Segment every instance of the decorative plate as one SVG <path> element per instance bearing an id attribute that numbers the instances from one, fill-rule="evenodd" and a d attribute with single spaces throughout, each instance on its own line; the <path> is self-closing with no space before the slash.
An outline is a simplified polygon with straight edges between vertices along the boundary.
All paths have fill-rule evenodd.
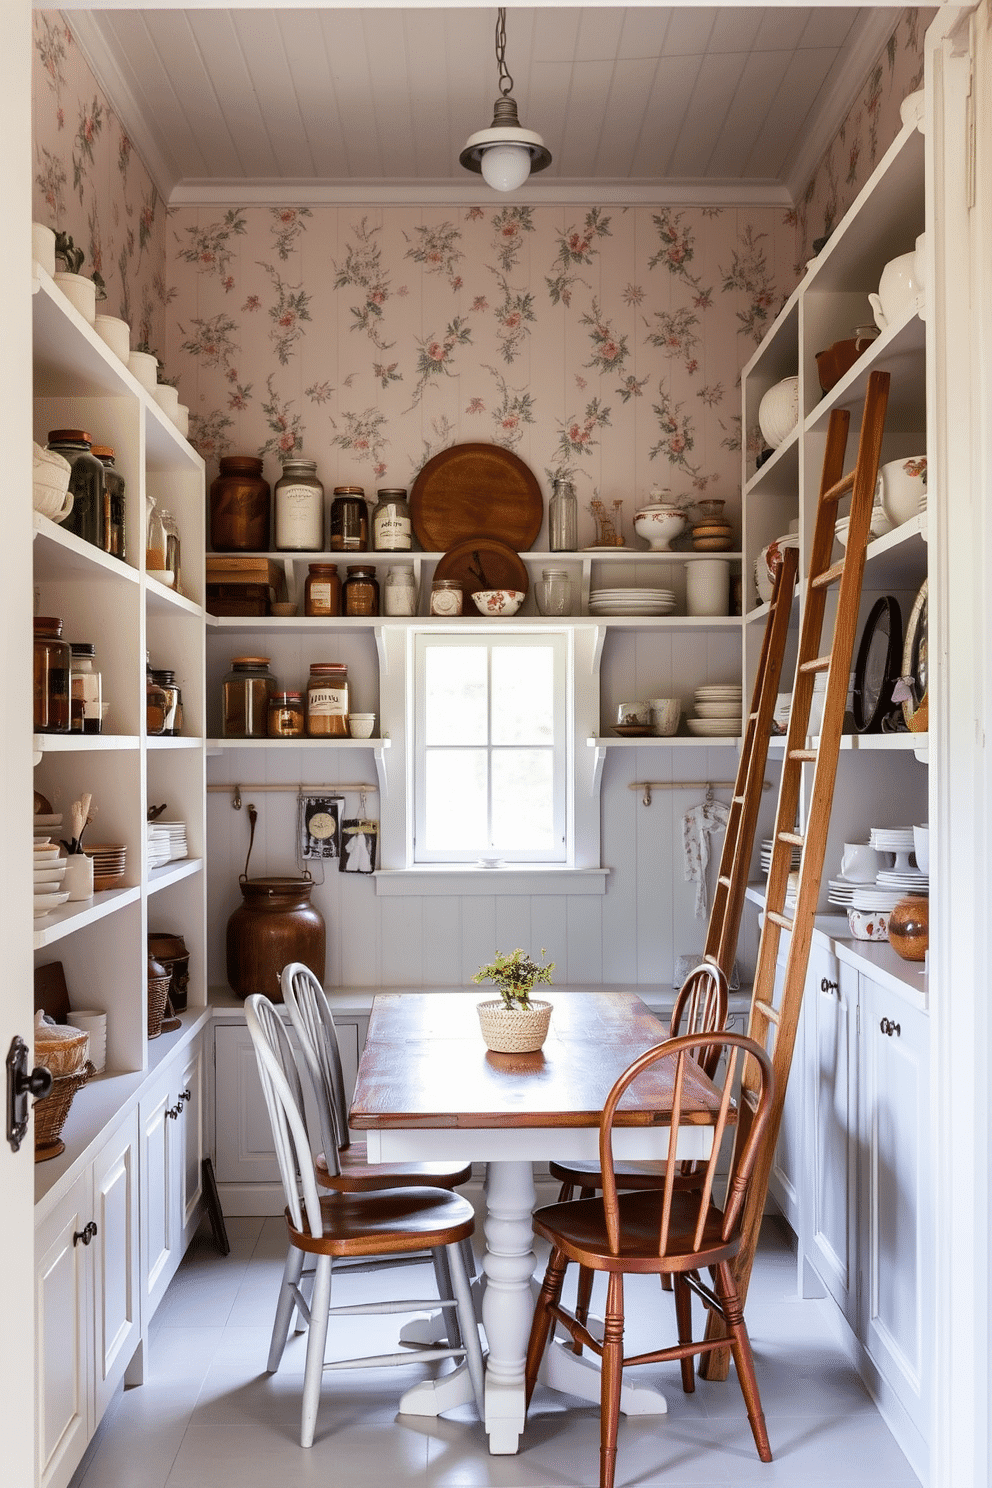
<path id="1" fill-rule="evenodd" d="M 925 580 L 915 600 L 906 631 L 905 644 L 902 657 L 902 674 L 911 696 L 902 703 L 904 719 L 909 730 L 915 732 L 926 732 L 928 725 L 928 582 Z"/>
<path id="2" fill-rule="evenodd" d="M 853 696 L 853 713 L 857 731 L 864 733 L 880 732 L 884 720 L 892 708 L 892 693 L 899 676 L 899 668 L 902 657 L 902 622 L 898 603 L 893 596 L 882 596 L 872 608 L 862 634 L 856 662 Z"/>
<path id="3" fill-rule="evenodd" d="M 519 591 L 526 595 L 529 589 L 529 575 L 527 567 L 516 551 L 498 538 L 481 536 L 464 540 L 444 553 L 434 569 L 434 578 L 460 581 L 465 599 L 481 590 L 504 589 Z"/>
<path id="4" fill-rule="evenodd" d="M 417 475 L 410 493 L 411 520 L 415 534 L 424 550 L 444 552 L 467 539 L 484 535 L 499 539 L 517 551 L 531 548 L 541 529 L 545 506 L 539 483 L 530 468 L 513 452 L 496 445 L 470 443 L 452 446 L 430 459 Z"/>

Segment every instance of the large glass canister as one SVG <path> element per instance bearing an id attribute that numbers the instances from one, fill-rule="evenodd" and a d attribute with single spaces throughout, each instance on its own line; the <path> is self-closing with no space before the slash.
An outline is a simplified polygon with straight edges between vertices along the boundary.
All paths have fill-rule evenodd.
<path id="1" fill-rule="evenodd" d="M 62 618 L 35 616 L 34 623 L 33 690 L 34 694 L 34 733 L 70 733 L 70 681 L 71 655 L 69 643 L 61 639 Z"/>
<path id="2" fill-rule="evenodd" d="M 283 473 L 274 490 L 274 547 L 281 551 L 320 551 L 323 547 L 323 487 L 316 474 L 316 463 L 293 455 L 283 460 Z"/>
<path id="3" fill-rule="evenodd" d="M 95 645 L 90 642 L 72 642 L 71 647 L 71 675 L 70 686 L 71 708 L 71 733 L 97 734 L 102 731 L 102 678 L 95 659 Z"/>
<path id="4" fill-rule="evenodd" d="M 165 536 L 165 570 L 168 577 L 166 581 L 176 592 L 180 592 L 181 574 L 181 541 L 177 522 L 172 513 L 163 508 L 160 513 Z"/>
<path id="5" fill-rule="evenodd" d="M 271 695 L 279 685 L 269 671 L 269 657 L 234 657 L 231 671 L 225 676 L 222 684 L 223 736 L 230 738 L 267 738 L 268 707 Z"/>
<path id="6" fill-rule="evenodd" d="M 363 488 L 358 486 L 335 486 L 331 508 L 329 546 L 331 551 L 366 551 L 369 545 L 368 510 Z"/>
<path id="7" fill-rule="evenodd" d="M 384 613 L 388 616 L 415 616 L 417 612 L 418 592 L 412 564 L 397 564 L 390 567 L 383 586 L 383 603 Z"/>
<path id="8" fill-rule="evenodd" d="M 126 484 L 115 463 L 115 451 L 113 447 L 93 444 L 91 448 L 92 454 L 99 459 L 104 469 L 104 550 L 123 561 L 126 557 Z"/>
<path id="9" fill-rule="evenodd" d="M 555 479 L 549 506 L 549 550 L 554 551 L 575 551 L 578 545 L 578 511 L 577 500 L 572 483 L 566 479 Z"/>
<path id="10" fill-rule="evenodd" d="M 71 531 L 81 538 L 99 548 L 107 550 L 104 515 L 104 465 L 92 452 L 92 438 L 87 431 L 75 429 L 50 430 L 48 448 L 60 454 L 70 463 L 71 469 L 68 488 L 73 496 L 72 509 L 62 523 L 63 529 Z"/>
<path id="11" fill-rule="evenodd" d="M 310 667 L 306 705 L 306 725 L 308 735 L 349 737 L 349 691 L 347 666 L 343 663 L 313 663 Z"/>
<path id="12" fill-rule="evenodd" d="M 145 570 L 148 575 L 164 585 L 169 586 L 173 583 L 173 576 L 167 568 L 167 536 L 162 514 L 151 494 L 146 492 Z"/>
<path id="13" fill-rule="evenodd" d="M 262 474 L 263 462 L 261 458 L 242 455 L 229 455 L 219 458 L 219 473 L 210 486 L 210 539 L 212 549 L 217 552 L 236 551 L 264 551 L 268 550 L 271 507 L 271 489 Z"/>
<path id="14" fill-rule="evenodd" d="M 373 548 L 380 551 L 409 551 L 412 545 L 410 509 L 405 488 L 380 488 L 377 493 L 377 503 L 372 513 Z"/>

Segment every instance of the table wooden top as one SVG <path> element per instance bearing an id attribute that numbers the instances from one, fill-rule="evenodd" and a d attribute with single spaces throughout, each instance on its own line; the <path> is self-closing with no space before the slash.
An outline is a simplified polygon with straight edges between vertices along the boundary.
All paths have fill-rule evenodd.
<path id="1" fill-rule="evenodd" d="M 532 1054 L 496 1054 L 485 1049 L 476 1009 L 485 992 L 380 994 L 375 997 L 349 1121 L 352 1128 L 596 1127 L 607 1095 L 616 1079 L 640 1053 L 667 1038 L 667 1028 L 630 992 L 560 992 L 541 989 L 540 998 L 554 1004 L 550 1030 L 542 1050 Z M 621 1105 L 616 1124 L 634 1126 L 667 1125 L 671 1114 L 673 1061 L 663 1061 L 638 1080 Z M 686 1065 L 682 1119 L 684 1124 L 712 1125 L 719 1102 L 719 1092 L 693 1064 Z"/>

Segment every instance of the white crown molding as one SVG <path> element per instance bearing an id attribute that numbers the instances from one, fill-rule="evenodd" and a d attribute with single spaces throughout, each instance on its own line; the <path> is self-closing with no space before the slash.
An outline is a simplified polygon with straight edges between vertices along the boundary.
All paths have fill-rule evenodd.
<path id="1" fill-rule="evenodd" d="M 862 89 L 871 67 L 891 36 L 904 12 L 873 8 L 867 12 L 859 27 L 854 49 L 857 58 L 868 57 L 867 65 L 861 67 L 860 60 L 853 83 L 851 75 L 851 51 L 846 51 L 843 65 L 839 67 L 806 130 L 792 158 L 786 165 L 783 173 L 785 187 L 793 203 L 799 202 L 806 187 Z"/>
<path id="2" fill-rule="evenodd" d="M 168 201 L 170 207 L 189 205 L 435 205 L 482 205 L 493 208 L 505 203 L 528 205 L 614 205 L 669 204 L 691 206 L 792 206 L 787 188 L 775 181 L 676 180 L 642 181 L 615 180 L 568 182 L 534 181 L 517 192 L 496 193 L 469 179 L 464 185 L 429 181 L 324 182 L 306 179 L 264 181 L 252 180 L 181 180 L 173 189 Z"/>
<path id="3" fill-rule="evenodd" d="M 139 157 L 163 201 L 168 203 L 176 183 L 175 170 L 168 163 L 155 137 L 149 129 L 129 83 L 106 45 L 101 31 L 91 11 L 73 9 L 70 28 L 84 58 L 106 97 L 109 105 L 118 118 L 135 152 Z"/>

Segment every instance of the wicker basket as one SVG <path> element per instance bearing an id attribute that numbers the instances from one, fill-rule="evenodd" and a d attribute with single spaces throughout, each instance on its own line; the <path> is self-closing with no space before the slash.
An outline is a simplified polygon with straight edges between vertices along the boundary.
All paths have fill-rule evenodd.
<path id="1" fill-rule="evenodd" d="M 73 1074 L 54 1078 L 50 1094 L 36 1101 L 33 1108 L 34 1122 L 35 1162 L 46 1161 L 59 1155 L 65 1148 L 61 1133 L 76 1092 L 96 1072 L 93 1064 L 88 1060 L 84 1067 Z"/>
<path id="2" fill-rule="evenodd" d="M 168 1002 L 171 974 L 163 977 L 149 977 L 147 998 L 148 1002 L 148 1040 L 157 1037 L 163 1030 L 163 1022 Z"/>
<path id="3" fill-rule="evenodd" d="M 493 1052 L 508 1053 L 524 1053 L 537 1051 L 542 1047 L 549 1029 L 552 1007 L 550 1003 L 533 999 L 529 1009 L 507 1009 L 501 999 L 478 1003 L 477 1008 L 483 1037 L 488 1048 Z"/>

